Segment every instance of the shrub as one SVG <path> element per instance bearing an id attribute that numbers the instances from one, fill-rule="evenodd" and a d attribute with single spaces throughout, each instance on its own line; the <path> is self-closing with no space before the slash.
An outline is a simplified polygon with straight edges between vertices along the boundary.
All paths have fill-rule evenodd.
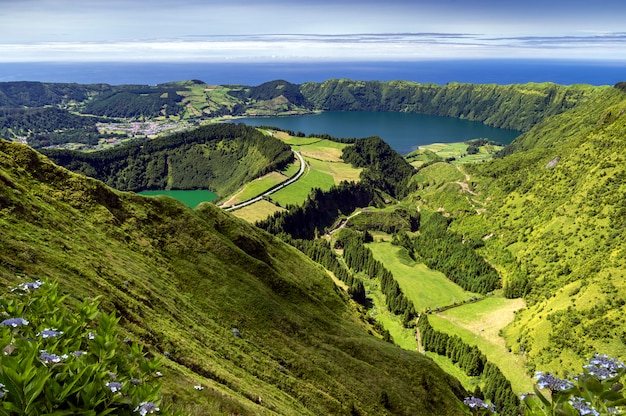
<path id="1" fill-rule="evenodd" d="M 98 301 L 86 301 L 71 310 L 66 306 L 66 296 L 59 295 L 57 283 L 37 281 L 21 284 L 0 299 L 0 345 L 3 349 L 0 359 L 0 415 L 37 415 L 41 414 L 60 415 L 103 415 L 108 414 L 125 415 L 138 414 L 142 416 L 159 411 L 160 372 L 158 359 L 148 359 L 141 345 L 125 340 L 120 343 L 117 325 L 119 320 L 114 313 L 109 314 L 98 311 Z"/>

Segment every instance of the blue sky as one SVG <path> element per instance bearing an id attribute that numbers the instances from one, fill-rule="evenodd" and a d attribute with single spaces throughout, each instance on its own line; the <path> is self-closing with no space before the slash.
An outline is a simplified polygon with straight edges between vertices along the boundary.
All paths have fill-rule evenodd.
<path id="1" fill-rule="evenodd" d="M 541 59 L 626 60 L 626 0 L 620 0 L 498 0 L 426 0 L 344 1 L 222 0 L 0 0 L 0 62 L 57 61 L 171 61 L 175 62 L 300 61 L 399 60 L 500 58 Z"/>

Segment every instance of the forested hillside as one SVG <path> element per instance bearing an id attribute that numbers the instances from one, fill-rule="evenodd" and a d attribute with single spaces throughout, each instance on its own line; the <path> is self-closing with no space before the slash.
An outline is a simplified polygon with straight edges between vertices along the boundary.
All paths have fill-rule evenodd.
<path id="1" fill-rule="evenodd" d="M 227 116 L 253 116 L 307 114 L 316 111 L 376 111 L 409 112 L 454 117 L 483 122 L 496 127 L 526 131 L 542 119 L 563 112 L 589 100 L 601 93 L 605 88 L 585 85 L 560 86 L 552 83 L 503 85 L 450 83 L 442 86 L 404 81 L 358 81 L 333 79 L 320 83 L 293 84 L 282 80 L 270 81 L 257 86 L 226 85 L 222 86 L 208 85 L 199 80 L 172 82 L 153 86 L 143 85 L 90 85 L 25 82 L 0 83 L 0 108 L 34 108 L 52 106 L 75 113 L 108 117 L 110 121 L 143 121 L 188 123 L 189 127 L 202 121 Z M 30 140 L 40 133 L 48 133 L 37 128 L 30 132 L 28 144 L 45 146 L 69 143 L 86 143 L 92 146 L 96 138 L 87 134 L 81 138 L 79 134 L 55 135 L 54 140 L 40 141 Z M 4 131 L 5 137 L 10 139 L 15 136 Z M 60 122 L 59 129 L 67 128 Z"/>
<path id="2" fill-rule="evenodd" d="M 207 203 L 194 211 L 170 198 L 149 198 L 113 190 L 102 183 L 59 167 L 26 146 L 0 140 L 0 281 L 6 290 L 24 282 L 24 277 L 57 281 L 70 310 L 86 299 L 98 297 L 104 311 L 116 311 L 123 332 L 118 335 L 118 342 L 144 344 L 148 355 L 162 362 L 163 396 L 160 407 L 196 415 L 234 414 L 243 415 L 370 415 L 457 415 L 466 392 L 427 358 L 385 342 L 325 272 L 301 253 L 266 233 Z M 110 372 L 101 376 L 102 383 L 110 380 Z M 54 339 L 48 352 L 57 352 Z"/>
<path id="3" fill-rule="evenodd" d="M 247 182 L 270 171 L 281 168 L 294 158 L 289 146 L 274 138 L 244 125 L 222 124 L 214 124 L 152 140 L 134 142 L 105 151 L 88 153 L 74 151 L 49 149 L 44 151 L 55 162 L 71 170 L 96 178 L 117 189 L 135 191 L 155 189 L 210 189 L 221 195 L 225 195 L 237 189 Z"/>
<path id="4" fill-rule="evenodd" d="M 552 83 L 503 85 L 489 84 L 466 84 L 450 83 L 443 86 L 403 81 L 382 82 L 378 81 L 355 81 L 344 79 L 335 79 L 317 83 L 306 83 L 301 86 L 302 93 L 317 109 L 327 111 L 376 111 L 407 112 L 446 116 L 482 122 L 495 127 L 526 131 L 539 121 L 552 115 L 561 113 L 597 95 L 604 88 L 581 85 L 561 86 Z"/>
<path id="5" fill-rule="evenodd" d="M 562 114 L 547 118 L 518 139 L 504 152 L 507 156 L 482 164 L 466 166 L 473 190 L 460 188 L 455 184 L 443 185 L 435 180 L 425 182 L 413 198 L 420 196 L 420 203 L 433 210 L 442 209 L 455 215 L 449 229 L 464 236 L 465 240 L 482 242 L 480 251 L 504 276 L 504 294 L 510 297 L 524 296 L 529 307 L 517 315 L 514 324 L 503 333 L 511 350 L 528 358 L 529 372 L 538 369 L 566 374 L 574 370 L 596 351 L 626 359 L 625 306 L 626 302 L 625 217 L 623 203 L 626 198 L 626 176 L 624 155 L 626 151 L 626 93 L 618 88 L 600 88 L 601 94 Z M 437 171 L 434 165 L 424 170 Z"/>

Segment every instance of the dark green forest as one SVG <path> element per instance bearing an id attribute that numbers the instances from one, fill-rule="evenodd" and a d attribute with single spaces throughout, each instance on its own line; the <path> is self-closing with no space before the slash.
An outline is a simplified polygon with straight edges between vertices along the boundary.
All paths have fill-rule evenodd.
<path id="1" fill-rule="evenodd" d="M 267 136 L 254 129 L 241 124 L 215 124 L 151 140 L 137 141 L 108 150 L 92 153 L 63 150 L 48 149 L 43 152 L 56 163 L 76 172 L 96 178 L 117 189 L 131 191 L 169 189 L 209 189 L 221 195 L 225 195 L 237 189 L 244 183 L 273 170 L 280 169 L 293 160 L 293 155 L 289 146 L 271 136 Z"/>

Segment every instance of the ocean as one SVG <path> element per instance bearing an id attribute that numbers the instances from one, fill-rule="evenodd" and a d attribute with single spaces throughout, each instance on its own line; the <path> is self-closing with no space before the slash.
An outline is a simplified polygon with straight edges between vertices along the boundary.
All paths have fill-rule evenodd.
<path id="1" fill-rule="evenodd" d="M 211 84 L 238 84 L 254 86 L 270 80 L 282 79 L 298 84 L 309 81 L 318 82 L 333 78 L 347 78 L 355 80 L 404 80 L 442 85 L 450 82 L 473 83 L 483 84 L 488 83 L 506 84 L 536 82 L 552 82 L 563 85 L 579 84 L 610 85 L 626 80 L 626 61 L 610 61 L 502 60 L 446 60 L 440 61 L 392 62 L 344 62 L 250 63 L 123 63 L 0 63 L 0 82 L 15 81 L 72 82 L 78 83 L 137 84 L 152 85 L 166 82 L 196 79 Z"/>

